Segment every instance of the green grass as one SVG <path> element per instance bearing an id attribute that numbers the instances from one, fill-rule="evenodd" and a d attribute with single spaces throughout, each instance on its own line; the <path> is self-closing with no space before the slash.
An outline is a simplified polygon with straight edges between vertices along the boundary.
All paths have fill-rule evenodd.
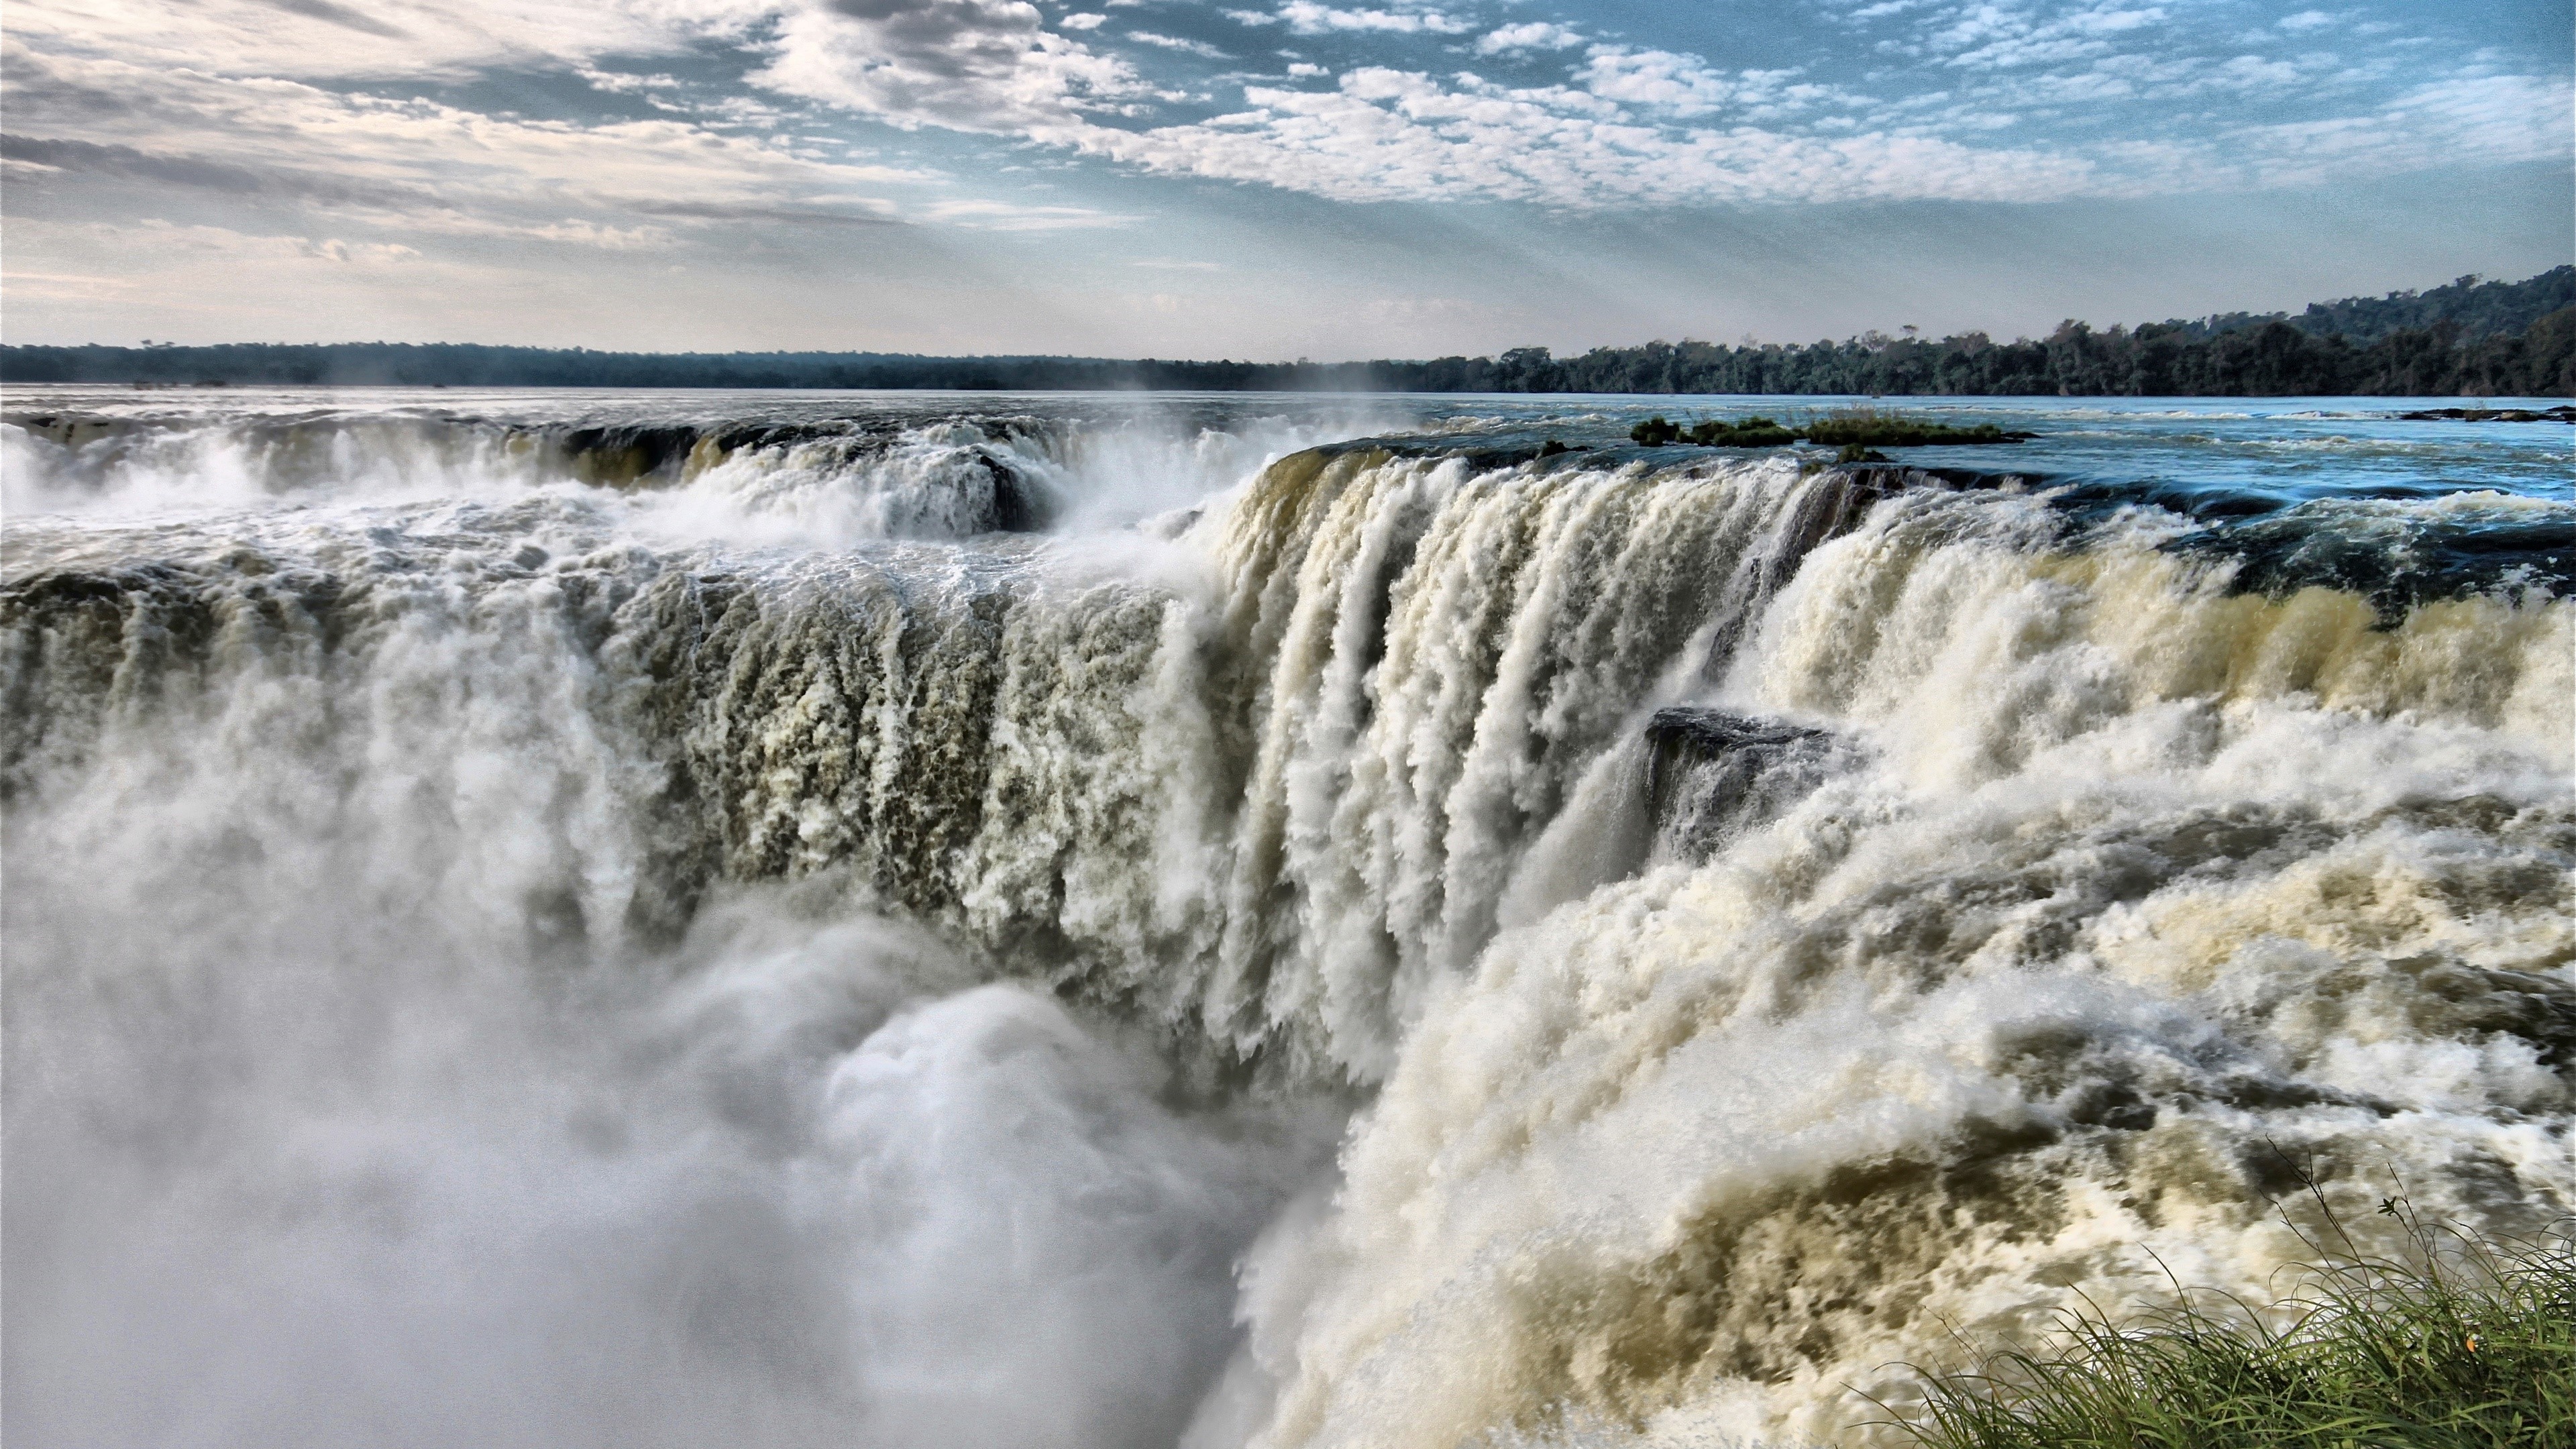
<path id="1" fill-rule="evenodd" d="M 2506 1449 L 2568 1449 L 2576 1444 L 2576 1242 L 2564 1229 L 2538 1240 L 2506 1240 L 2425 1224 L 2398 1198 L 2380 1207 L 2404 1229 L 2397 1256 L 2364 1254 L 2326 1211 L 2323 1235 L 2301 1234 L 2315 1254 L 2294 1294 L 2263 1313 L 2215 1291 L 2178 1292 L 2179 1305 L 2116 1325 L 2092 1305 L 2067 1317 L 2054 1341 L 2038 1350 L 1991 1355 L 1975 1371 L 1927 1376 L 1927 1403 L 1904 1430 L 1930 1449 Z"/>

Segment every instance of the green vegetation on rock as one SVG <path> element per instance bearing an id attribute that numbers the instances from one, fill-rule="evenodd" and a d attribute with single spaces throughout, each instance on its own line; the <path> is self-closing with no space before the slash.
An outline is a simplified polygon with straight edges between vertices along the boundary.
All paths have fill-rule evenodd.
<path id="1" fill-rule="evenodd" d="M 1690 441 L 1699 446 L 1730 447 L 1760 447 L 1779 446 L 1794 441 L 1796 434 L 1769 418 L 1756 416 L 1737 420 L 1731 423 L 1714 420 L 1705 420 L 1693 426 L 1689 433 Z"/>
<path id="2" fill-rule="evenodd" d="M 1810 442 L 1824 446 L 1853 447 L 2002 444 L 2026 440 L 2034 434 L 2004 430 L 1990 423 L 1961 428 L 1860 406 L 1831 413 L 1800 426 L 1796 432 Z"/>
<path id="3" fill-rule="evenodd" d="M 1979 445 L 2019 442 L 2035 435 L 1984 424 L 1963 428 L 1857 406 L 1787 425 L 1760 415 L 1731 421 L 1706 419 L 1685 427 L 1658 414 L 1631 427 L 1630 438 L 1641 446 L 1660 447 L 1685 440 L 1697 446 L 1742 448 L 1783 446 L 1799 440 L 1843 450 L 1840 461 L 1885 461 L 1868 450 L 1882 446 Z"/>

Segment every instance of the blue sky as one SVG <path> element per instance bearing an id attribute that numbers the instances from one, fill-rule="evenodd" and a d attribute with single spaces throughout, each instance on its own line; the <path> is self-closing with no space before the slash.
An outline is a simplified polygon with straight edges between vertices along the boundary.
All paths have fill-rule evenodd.
<path id="1" fill-rule="evenodd" d="M 1877 327 L 2042 332 L 2064 316 L 2128 322 L 2541 270 L 2576 252 L 2576 146 L 2569 4 L 1869 0 L 1554 4 L 1544 0 L 1081 0 L 201 0 L 11 0 L 5 52 L 5 335 L 8 341 L 457 340 L 626 348 L 810 348 L 1335 359 L 1683 338 L 1809 340 Z"/>

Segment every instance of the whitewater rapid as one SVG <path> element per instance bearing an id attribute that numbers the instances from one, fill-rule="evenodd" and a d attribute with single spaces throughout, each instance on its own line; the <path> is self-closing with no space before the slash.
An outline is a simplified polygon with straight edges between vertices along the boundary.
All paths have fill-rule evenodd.
<path id="1" fill-rule="evenodd" d="M 0 805 L 5 805 L 7 1433 L 16 1443 L 1371 1445 L 1869 1442 L 1920 1364 L 2038 1330 L 2066 1303 L 2151 1304 L 2173 1274 L 2261 1299 L 2300 1245 L 2274 1207 L 2305 1172 L 2358 1223 L 2395 1189 L 2430 1216 L 2525 1231 L 2576 1208 L 2567 1059 L 2575 1040 L 2576 535 L 2562 429 L 2066 406 L 2009 415 L 2040 443 L 1850 468 L 1808 455 L 1626 447 L 1635 402 L 271 393 L 212 398 L 29 390 L 0 423 Z"/>

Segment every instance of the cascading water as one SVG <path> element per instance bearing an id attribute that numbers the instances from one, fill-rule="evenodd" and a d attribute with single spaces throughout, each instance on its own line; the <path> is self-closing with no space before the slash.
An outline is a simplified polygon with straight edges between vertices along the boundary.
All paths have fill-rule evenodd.
<path id="1" fill-rule="evenodd" d="M 2512 1229 L 2576 1203 L 2568 1156 L 2576 542 L 2558 438 L 2468 449 L 2453 424 L 2048 411 L 2008 477 L 1622 445 L 1625 412 L 1195 400 L 256 397 L 171 406 L 68 392 L 11 399 L 0 575 L 7 965 L 7 1433 L 18 1443 L 1454 1444 L 1476 1440 L 1851 1442 L 1958 1327 L 2003 1341 L 2069 1300 L 2150 1301 L 2161 1271 L 2255 1294 L 2295 1243 L 2270 1209 L 2294 1161 L 2349 1203 L 2402 1183 L 2426 1210 Z M 2264 470 L 2277 437 L 2306 432 L 2347 465 L 2328 485 Z"/>

